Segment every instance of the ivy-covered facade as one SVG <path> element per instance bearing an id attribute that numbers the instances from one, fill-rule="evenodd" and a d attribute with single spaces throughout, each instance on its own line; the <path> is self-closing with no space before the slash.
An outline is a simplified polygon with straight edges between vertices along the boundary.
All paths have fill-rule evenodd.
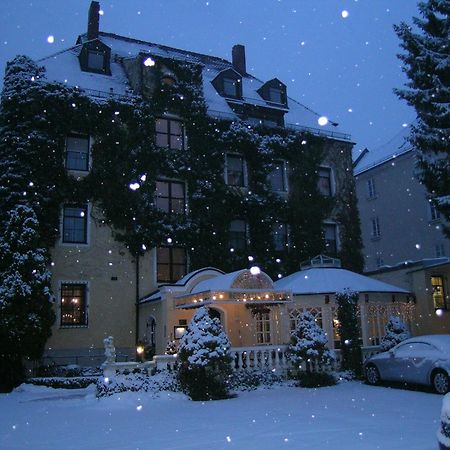
<path id="1" fill-rule="evenodd" d="M 232 62 L 98 31 L 98 3 L 92 2 L 87 33 L 80 36 L 74 48 L 35 62 L 26 57 L 17 57 L 7 65 L 2 102 L 1 163 L 9 169 L 0 176 L 0 201 L 5 212 L 25 201 L 33 207 L 39 221 L 40 243 L 48 251 L 57 319 L 47 347 L 54 355 L 79 354 L 83 348 L 101 352 L 103 338 L 113 334 L 118 348 L 129 354 L 143 334 L 139 303 L 162 284 L 174 283 L 189 272 L 209 266 L 228 272 L 257 265 L 275 280 L 298 270 L 301 262 L 321 253 L 341 258 L 344 268 L 362 271 L 361 241 L 352 168 L 351 139 L 331 122 L 322 127 L 316 123 L 319 116 L 289 97 L 284 84 L 276 78 L 265 83 L 246 73 L 244 47 L 235 45 Z M 158 331 L 161 341 L 172 339 L 171 327 L 162 313 Z"/>

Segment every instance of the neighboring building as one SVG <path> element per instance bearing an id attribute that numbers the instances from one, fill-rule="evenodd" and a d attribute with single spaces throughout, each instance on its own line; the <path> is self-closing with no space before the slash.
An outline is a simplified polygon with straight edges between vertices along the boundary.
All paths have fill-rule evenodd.
<path id="1" fill-rule="evenodd" d="M 356 184 L 364 250 L 365 271 L 371 271 L 386 266 L 390 266 L 407 261 L 415 261 L 425 258 L 437 258 L 449 255 L 450 243 L 443 233 L 442 227 L 443 221 L 435 207 L 429 200 L 429 196 L 424 186 L 418 181 L 416 165 L 416 152 L 406 140 L 409 133 L 409 127 L 405 127 L 402 131 L 386 144 L 372 151 L 365 149 L 355 159 L 354 173 L 356 180 Z"/>
<path id="2" fill-rule="evenodd" d="M 384 267 L 374 271 L 368 272 L 367 275 L 383 282 L 392 283 L 414 293 L 416 306 L 416 320 L 415 325 L 412 329 L 413 334 L 446 334 L 450 333 L 450 293 L 449 289 L 450 269 L 450 258 L 437 258 L 433 259 L 427 259 L 406 262 L 390 267 Z"/>
<path id="3" fill-rule="evenodd" d="M 348 211 L 348 204 L 355 204 L 350 135 L 341 132 L 334 123 L 318 126 L 319 115 L 289 97 L 285 86 L 278 78 L 263 82 L 247 73 L 244 46 L 234 46 L 231 61 L 99 31 L 99 3 L 91 2 L 87 34 L 80 35 L 76 46 L 38 61 L 42 74 L 22 58 L 17 63 L 18 89 L 28 89 L 26 108 L 38 106 L 28 131 L 18 127 L 24 138 L 39 136 L 32 145 L 42 145 L 37 179 L 22 188 L 25 192 L 48 184 L 46 202 L 57 205 L 46 210 L 44 201 L 37 206 L 41 226 L 56 236 L 51 244 L 53 287 L 57 319 L 46 353 L 58 363 L 70 360 L 86 364 L 86 358 L 98 358 L 103 352 L 103 338 L 113 335 L 119 357 L 133 357 L 139 340 L 161 354 L 169 340 L 176 339 L 192 313 L 179 305 L 178 294 L 194 297 L 212 277 L 254 264 L 264 267 L 269 275 L 261 275 L 261 289 L 279 296 L 270 278 L 280 278 L 299 269 L 300 262 L 320 253 L 341 258 L 345 268 L 360 270 L 360 234 L 357 217 Z M 287 329 L 278 328 L 279 338 L 265 332 L 268 323 L 274 321 L 287 298 L 283 290 L 280 301 L 272 299 L 257 315 L 244 317 L 234 306 L 223 310 L 225 325 L 234 345 L 282 342 L 289 338 Z M 230 287 L 243 274 L 229 275 Z M 60 204 L 59 234 L 56 229 Z M 33 94 L 40 102 L 33 106 Z M 220 269 L 202 269 L 211 265 Z"/>

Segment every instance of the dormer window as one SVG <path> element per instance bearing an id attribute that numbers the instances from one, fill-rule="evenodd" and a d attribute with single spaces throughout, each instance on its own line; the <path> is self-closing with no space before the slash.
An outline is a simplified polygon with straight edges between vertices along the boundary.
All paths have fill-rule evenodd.
<path id="1" fill-rule="evenodd" d="M 261 86 L 257 91 L 261 97 L 269 103 L 280 105 L 287 107 L 287 96 L 286 85 L 277 79 L 275 78 L 268 81 Z"/>
<path id="2" fill-rule="evenodd" d="M 107 75 L 111 75 L 110 62 L 111 56 L 111 52 L 110 48 L 98 40 L 95 40 L 84 43 L 78 56 L 81 70 L 87 72 L 92 72 Z"/>
<path id="3" fill-rule="evenodd" d="M 98 71 L 103 71 L 104 67 L 104 62 L 105 56 L 103 52 L 95 50 L 88 50 L 87 59 L 87 67 L 90 69 Z"/>
<path id="4" fill-rule="evenodd" d="M 277 88 L 270 87 L 269 90 L 269 97 L 271 102 L 282 104 L 283 102 L 284 104 L 283 100 L 282 93 L 281 89 Z"/>
<path id="5" fill-rule="evenodd" d="M 241 76 L 235 70 L 231 69 L 226 69 L 218 74 L 216 78 L 212 82 L 213 86 L 220 95 L 227 98 L 238 99 L 242 99 L 242 87 Z"/>
<path id="6" fill-rule="evenodd" d="M 225 96 L 233 97 L 237 97 L 238 96 L 237 85 L 237 80 L 236 80 L 229 78 L 223 78 L 223 91 Z"/>

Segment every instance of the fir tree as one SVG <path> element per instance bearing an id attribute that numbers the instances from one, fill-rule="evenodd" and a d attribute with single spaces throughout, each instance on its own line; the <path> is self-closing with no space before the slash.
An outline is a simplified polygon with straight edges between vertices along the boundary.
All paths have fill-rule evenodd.
<path id="1" fill-rule="evenodd" d="M 209 400 L 225 398 L 228 396 L 228 377 L 231 373 L 231 358 L 228 353 L 230 346 L 229 340 L 217 318 L 210 318 L 207 307 L 201 307 L 194 315 L 186 331 L 181 340 L 178 353 L 180 360 L 179 378 L 181 386 L 193 400 Z"/>
<path id="2" fill-rule="evenodd" d="M 306 363 L 306 371 L 311 372 L 311 361 L 316 362 L 319 368 L 331 363 L 334 358 L 333 352 L 329 350 L 327 346 L 328 340 L 324 331 L 315 321 L 314 316 L 308 312 L 304 312 L 301 317 L 294 332 L 291 337 L 291 341 L 288 350 L 288 354 L 289 358 L 296 367 L 300 367 L 302 363 Z"/>
<path id="3" fill-rule="evenodd" d="M 418 152 L 418 164 L 422 171 L 421 178 L 439 210 L 449 221 L 450 217 L 450 203 L 449 199 L 450 191 L 450 136 L 449 132 L 450 124 L 450 38 L 449 34 L 450 26 L 450 0 L 429 0 L 418 3 L 421 18 L 413 17 L 414 28 L 403 22 L 395 26 L 395 30 L 401 41 L 401 46 L 406 52 L 398 56 L 403 63 L 403 69 L 409 80 L 405 89 L 397 89 L 396 94 L 416 109 L 417 116 L 417 122 L 411 129 L 410 141 Z M 446 235 L 450 236 L 448 225 L 445 229 Z"/>
<path id="4" fill-rule="evenodd" d="M 397 316 L 391 316 L 388 322 L 385 327 L 385 336 L 382 337 L 380 345 L 382 350 L 386 351 L 392 348 L 404 340 L 409 338 L 411 336 L 407 326 L 401 318 Z"/>
<path id="5" fill-rule="evenodd" d="M 362 374 L 362 354 L 361 345 L 359 341 L 360 335 L 357 314 L 357 308 L 359 293 L 346 289 L 341 292 L 336 292 L 337 317 L 339 324 L 338 329 L 340 340 L 340 344 L 342 355 L 342 370 L 350 370 L 354 372 L 355 376 L 360 377 Z"/>
<path id="6" fill-rule="evenodd" d="M 50 290 L 50 274 L 46 267 L 47 263 L 44 250 L 38 247 L 38 223 L 35 213 L 29 206 L 19 205 L 8 213 L 2 239 L 0 243 L 0 389 L 9 389 L 20 383 L 24 374 L 23 359 L 30 359 L 35 360 L 41 357 L 45 343 L 51 334 L 51 327 L 54 321 L 54 313 L 52 307 L 52 296 Z"/>

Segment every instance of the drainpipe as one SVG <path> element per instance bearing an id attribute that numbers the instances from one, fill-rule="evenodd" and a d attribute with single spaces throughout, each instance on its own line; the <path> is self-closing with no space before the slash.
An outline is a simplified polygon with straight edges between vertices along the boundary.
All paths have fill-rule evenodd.
<path id="1" fill-rule="evenodd" d="M 136 322 L 135 323 L 135 351 L 136 351 L 139 338 L 139 255 L 140 254 L 136 253 L 135 262 L 136 260 L 136 269 L 135 271 L 136 275 L 136 279 L 135 283 L 136 287 L 136 291 L 135 296 L 136 294 L 135 307 L 136 305 L 135 318 Z"/>

